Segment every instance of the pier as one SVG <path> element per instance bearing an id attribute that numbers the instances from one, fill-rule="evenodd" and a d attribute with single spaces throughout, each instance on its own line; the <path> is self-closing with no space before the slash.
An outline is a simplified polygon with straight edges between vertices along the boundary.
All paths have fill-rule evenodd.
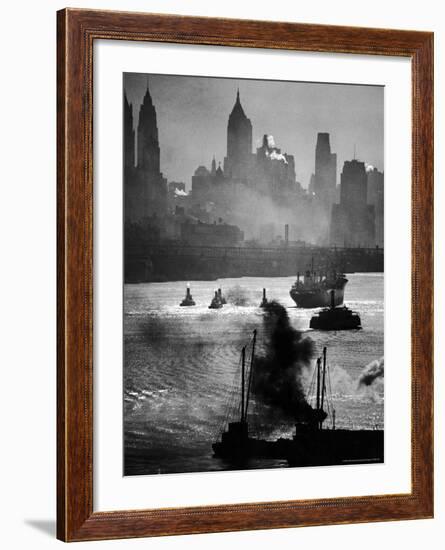
<path id="1" fill-rule="evenodd" d="M 304 272 L 313 261 L 315 271 L 322 271 L 336 265 L 345 272 L 383 272 L 384 262 L 384 250 L 380 248 L 351 248 L 304 246 L 296 247 L 284 246 L 271 248 L 247 246 L 232 247 L 206 246 L 193 246 L 175 243 L 176 244 L 159 244 L 136 248 L 128 248 L 125 252 L 125 283 L 156 282 L 182 280 L 213 280 L 218 278 L 247 277 L 267 277 L 296 276 L 297 271 Z"/>

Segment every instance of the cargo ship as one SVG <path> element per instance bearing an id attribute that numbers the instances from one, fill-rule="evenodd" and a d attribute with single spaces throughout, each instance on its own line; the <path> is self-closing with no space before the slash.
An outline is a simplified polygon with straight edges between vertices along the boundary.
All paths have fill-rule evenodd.
<path id="1" fill-rule="evenodd" d="M 330 293 L 331 289 L 335 291 L 335 306 L 343 305 L 344 296 L 344 290 L 348 280 L 342 272 L 338 272 L 334 269 L 324 273 L 320 272 L 315 272 L 313 266 L 313 260 L 311 269 L 306 271 L 304 275 L 297 274 L 297 279 L 291 288 L 290 295 L 298 308 L 308 308 L 327 307 L 331 304 Z"/>
<path id="2" fill-rule="evenodd" d="M 219 439 L 212 444 L 214 457 L 221 458 L 230 463 L 232 467 L 245 467 L 250 459 L 281 459 L 291 466 L 310 466 L 378 463 L 383 462 L 384 450 L 384 431 L 380 429 L 353 430 L 349 429 L 336 429 L 335 410 L 331 401 L 328 397 L 327 388 L 330 387 L 329 374 L 326 358 L 326 348 L 323 349 L 323 357 L 318 358 L 308 393 L 315 391 L 315 406 L 308 405 L 304 418 L 298 420 L 295 425 L 295 432 L 288 438 L 269 440 L 256 437 L 249 432 L 248 411 L 254 373 L 254 360 L 256 337 L 256 331 L 254 331 L 251 357 L 248 365 L 246 361 L 246 347 L 243 347 L 241 355 L 241 392 L 237 410 L 238 417 L 234 421 L 229 421 L 230 412 Z M 331 418 L 331 427 L 326 429 L 323 425 L 327 418 Z"/>

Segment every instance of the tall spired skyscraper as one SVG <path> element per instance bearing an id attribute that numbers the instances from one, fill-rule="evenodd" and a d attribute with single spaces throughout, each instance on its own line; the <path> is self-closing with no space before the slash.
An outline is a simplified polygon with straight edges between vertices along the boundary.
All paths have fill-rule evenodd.
<path id="1" fill-rule="evenodd" d="M 250 120 L 246 115 L 241 104 L 239 91 L 238 89 L 235 104 L 229 117 L 227 131 L 227 155 L 224 160 L 224 172 L 227 177 L 240 180 L 245 180 L 248 176 L 252 161 L 252 125 Z"/>
<path id="2" fill-rule="evenodd" d="M 139 119 L 137 131 L 137 137 L 138 141 L 137 146 L 138 155 L 137 162 L 138 168 L 142 169 L 148 172 L 155 173 L 160 173 L 160 149 L 159 144 L 156 112 L 148 86 L 139 112 Z"/>
<path id="3" fill-rule="evenodd" d="M 124 134 L 125 174 L 125 221 L 131 223 L 149 223 L 153 225 L 158 218 L 167 211 L 167 183 L 160 170 L 160 151 L 156 112 L 149 89 L 148 85 L 140 108 L 137 129 L 137 158 L 135 167 L 135 134 L 133 126 L 132 108 L 124 95 Z"/>

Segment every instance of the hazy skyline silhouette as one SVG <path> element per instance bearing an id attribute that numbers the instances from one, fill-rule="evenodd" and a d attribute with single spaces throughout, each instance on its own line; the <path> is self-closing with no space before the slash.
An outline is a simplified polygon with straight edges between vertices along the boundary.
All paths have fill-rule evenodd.
<path id="1" fill-rule="evenodd" d="M 242 105 L 253 126 L 253 154 L 261 143 L 264 133 L 273 135 L 277 146 L 284 152 L 295 156 L 296 179 L 307 189 L 314 169 L 317 132 L 329 132 L 332 152 L 337 153 L 337 184 L 345 160 L 352 160 L 355 148 L 356 158 L 384 171 L 384 87 L 380 86 L 238 79 L 134 73 L 124 73 L 124 89 L 129 101 L 133 106 L 134 126 L 137 127 L 139 109 L 147 87 L 147 80 L 156 111 L 161 155 L 161 170 L 169 181 L 182 181 L 186 183 L 187 189 L 191 189 L 191 178 L 198 165 L 210 166 L 213 156 L 223 165 L 227 144 L 227 121 L 234 104 L 238 86 Z"/>

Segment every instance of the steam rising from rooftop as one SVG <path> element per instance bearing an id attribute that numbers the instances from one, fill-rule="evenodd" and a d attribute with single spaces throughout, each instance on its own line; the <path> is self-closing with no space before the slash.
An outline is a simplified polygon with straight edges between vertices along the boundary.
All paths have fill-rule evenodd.
<path id="1" fill-rule="evenodd" d="M 274 148 L 276 147 L 273 135 L 267 135 L 267 144 L 269 148 Z"/>

